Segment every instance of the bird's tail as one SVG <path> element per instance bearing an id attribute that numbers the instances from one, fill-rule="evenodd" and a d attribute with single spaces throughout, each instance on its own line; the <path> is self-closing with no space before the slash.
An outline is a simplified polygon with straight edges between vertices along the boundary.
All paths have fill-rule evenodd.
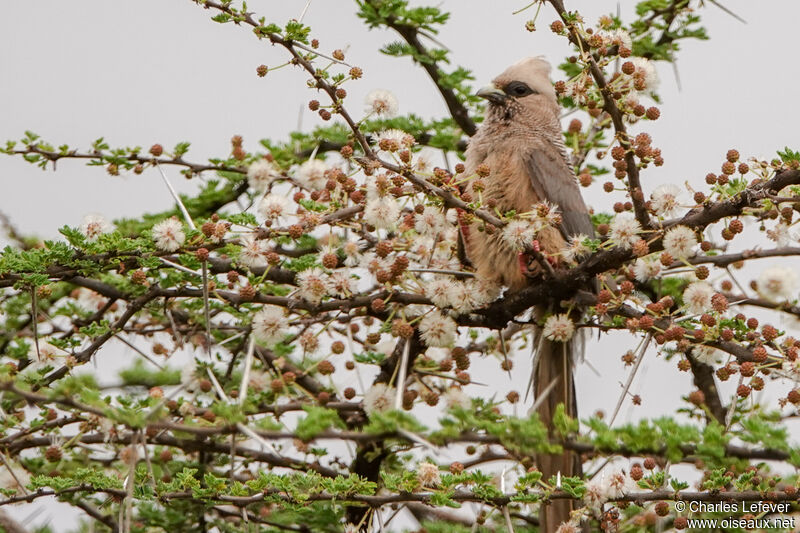
<path id="1" fill-rule="evenodd" d="M 533 361 L 532 389 L 534 394 L 534 408 L 540 419 L 549 429 L 551 438 L 555 438 L 553 420 L 558 405 L 563 404 L 567 415 L 576 419 L 577 410 L 573 371 L 573 365 L 583 356 L 583 342 L 579 335 L 566 343 L 553 342 L 544 338 L 541 328 L 536 328 L 535 337 L 538 346 Z M 539 454 L 535 458 L 538 469 L 543 473 L 542 479 L 547 483 L 554 476 L 568 477 L 581 475 L 581 462 L 578 454 L 566 450 L 561 454 Z M 574 506 L 572 500 L 562 499 L 542 506 L 540 512 L 540 531 L 544 533 L 554 532 L 562 522 L 568 521 Z"/>

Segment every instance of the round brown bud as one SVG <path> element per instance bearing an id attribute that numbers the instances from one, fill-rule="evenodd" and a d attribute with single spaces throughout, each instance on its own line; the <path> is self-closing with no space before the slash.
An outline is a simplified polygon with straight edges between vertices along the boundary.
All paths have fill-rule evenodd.
<path id="1" fill-rule="evenodd" d="M 687 359 L 680 359 L 678 362 L 677 366 L 679 370 L 680 371 L 685 372 L 691 369 L 691 362 Z"/>
<path id="2" fill-rule="evenodd" d="M 162 155 L 163 151 L 163 147 L 159 144 L 153 144 L 149 150 L 149 153 L 155 157 L 158 157 Z"/>
<path id="3" fill-rule="evenodd" d="M 622 64 L 621 69 L 622 72 L 627 75 L 631 75 L 634 74 L 635 70 L 635 66 L 631 61 L 627 61 Z"/>
<path id="4" fill-rule="evenodd" d="M 610 229 L 609 225 L 607 224 L 599 224 L 597 227 L 597 231 L 599 235 L 603 236 L 607 235 Z"/>
<path id="5" fill-rule="evenodd" d="M 788 401 L 795 405 L 800 404 L 800 390 L 796 389 L 794 389 L 789 392 L 787 397 Z"/>
<path id="6" fill-rule="evenodd" d="M 724 174 L 720 174 L 717 178 L 718 183 L 722 185 L 728 184 L 729 180 L 729 176 Z"/>
<path id="7" fill-rule="evenodd" d="M 605 192 L 609 193 L 613 192 L 614 188 L 614 184 L 612 182 L 608 181 L 603 184 L 603 188 Z"/>
<path id="8" fill-rule="evenodd" d="M 319 115 L 322 119 L 322 120 L 326 121 L 330 120 L 332 116 L 330 111 L 326 109 L 322 109 L 319 111 Z"/>
<path id="9" fill-rule="evenodd" d="M 239 289 L 239 296 L 245 301 L 252 301 L 256 294 L 256 289 L 252 285 L 248 284 L 243 286 Z"/>
<path id="10" fill-rule="evenodd" d="M 322 262 L 323 266 L 328 269 L 335 269 L 338 265 L 338 258 L 336 254 L 332 253 L 327 253 L 323 255 Z"/>
<path id="11" fill-rule="evenodd" d="M 753 376 L 755 372 L 755 363 L 748 361 L 746 361 L 740 364 L 740 371 L 742 376 L 749 377 Z"/>
<path id="12" fill-rule="evenodd" d="M 723 239 L 729 241 L 733 239 L 735 237 L 735 233 L 728 228 L 724 228 L 721 232 L 721 235 Z"/>
<path id="13" fill-rule="evenodd" d="M 651 120 L 657 120 L 660 116 L 660 111 L 658 108 L 654 107 L 649 107 L 646 111 L 646 117 Z"/>
<path id="14" fill-rule="evenodd" d="M 641 104 L 638 104 L 634 106 L 633 111 L 634 115 L 638 117 L 642 117 L 646 114 L 646 110 L 645 106 Z"/>
<path id="15" fill-rule="evenodd" d="M 688 395 L 688 399 L 690 403 L 699 407 L 705 403 L 705 397 L 704 393 L 700 390 L 695 390 Z"/>
<path id="16" fill-rule="evenodd" d="M 743 230 L 743 224 L 741 220 L 737 219 L 734 219 L 729 222 L 728 226 L 731 231 L 738 234 L 742 232 Z"/>
<path id="17" fill-rule="evenodd" d="M 560 80 L 556 82 L 555 81 L 554 88 L 556 93 L 559 94 L 564 94 L 566 90 L 566 84 L 564 81 Z"/>
<path id="18" fill-rule="evenodd" d="M 579 182 L 581 186 L 585 187 L 589 187 L 592 183 L 593 179 L 591 175 L 587 173 L 581 173 L 578 177 Z"/>
<path id="19" fill-rule="evenodd" d="M 738 172 L 741 174 L 747 174 L 750 170 L 749 166 L 745 163 L 740 163 L 737 168 Z"/>
<path id="20" fill-rule="evenodd" d="M 559 34 L 564 31 L 565 27 L 562 21 L 558 20 L 554 21 L 550 24 L 550 29 L 555 33 Z"/>
<path id="21" fill-rule="evenodd" d="M 737 388 L 737 395 L 742 398 L 745 398 L 749 396 L 751 392 L 751 388 L 747 385 L 742 383 Z"/>
<path id="22" fill-rule="evenodd" d="M 667 266 L 671 265 L 674 261 L 674 259 L 672 255 L 665 251 L 660 254 L 660 261 L 662 265 Z"/>
<path id="23" fill-rule="evenodd" d="M 355 389 L 351 387 L 348 387 L 344 389 L 343 394 L 346 399 L 349 400 L 353 399 L 355 397 L 356 393 Z"/>
<path id="24" fill-rule="evenodd" d="M 673 525 L 675 529 L 682 530 L 687 528 L 688 526 L 688 518 L 684 516 L 677 516 L 673 521 Z"/>
<path id="25" fill-rule="evenodd" d="M 59 461 L 62 457 L 62 451 L 58 446 L 52 445 L 46 449 L 45 453 L 45 457 L 48 462 L 54 463 Z"/>
<path id="26" fill-rule="evenodd" d="M 764 325 L 762 328 L 762 334 L 763 338 L 767 341 L 771 341 L 778 337 L 779 331 L 773 326 L 769 325 Z"/>
<path id="27" fill-rule="evenodd" d="M 384 300 L 379 298 L 375 298 L 377 299 L 372 300 L 370 305 L 373 312 L 380 313 L 382 313 L 385 309 L 385 305 L 386 305 Z"/>
<path id="28" fill-rule="evenodd" d="M 195 251 L 195 255 L 198 260 L 202 262 L 204 262 L 208 260 L 209 256 L 209 250 L 206 248 L 200 248 Z"/>
<path id="29" fill-rule="evenodd" d="M 359 79 L 363 75 L 363 71 L 361 68 L 357 67 L 352 67 L 349 72 L 350 77 L 353 79 Z"/>
<path id="30" fill-rule="evenodd" d="M 571 133 L 578 133 L 581 131 L 582 127 L 582 122 L 578 119 L 572 119 L 569 124 L 568 127 L 568 132 Z"/>
<path id="31" fill-rule="evenodd" d="M 424 401 L 430 406 L 434 406 L 438 404 L 439 400 L 439 395 L 434 392 L 430 391 L 424 395 Z"/>
<path id="32" fill-rule="evenodd" d="M 518 392 L 514 390 L 507 392 L 506 399 L 510 402 L 508 403 L 514 404 L 518 402 L 520 398 L 520 396 Z"/>
<path id="33" fill-rule="evenodd" d="M 646 241 L 642 239 L 638 239 L 640 240 L 635 241 L 632 246 L 632 250 L 635 256 L 639 257 L 643 257 L 649 254 L 650 250 L 648 245 Z"/>
<path id="34" fill-rule="evenodd" d="M 477 175 L 481 177 L 485 177 L 489 176 L 491 172 L 490 168 L 487 164 L 483 163 L 477 167 L 475 171 Z"/>
<path id="35" fill-rule="evenodd" d="M 322 360 L 317 364 L 317 368 L 320 374 L 325 375 L 329 375 L 334 373 L 335 369 L 334 365 L 328 360 Z"/>
<path id="36" fill-rule="evenodd" d="M 268 66 L 261 64 L 256 69 L 257 75 L 260 77 L 264 77 L 267 75 L 268 71 Z"/>
<path id="37" fill-rule="evenodd" d="M 766 349 L 762 346 L 758 346 L 753 349 L 753 360 L 758 363 L 762 363 L 766 361 L 768 355 Z"/>
<path id="38" fill-rule="evenodd" d="M 658 516 L 667 516 L 669 513 L 669 504 L 664 501 L 660 501 L 655 504 L 654 510 Z"/>
<path id="39" fill-rule="evenodd" d="M 704 280 L 708 278 L 710 273 L 710 272 L 707 266 L 701 265 L 702 266 L 698 266 L 695 270 L 695 276 L 700 280 Z"/>
<path id="40" fill-rule="evenodd" d="M 721 165 L 721 170 L 724 175 L 732 175 L 735 171 L 735 166 L 732 162 L 727 161 Z"/>
<path id="41" fill-rule="evenodd" d="M 332 54 L 333 58 L 337 60 L 342 61 L 344 60 L 345 56 L 344 52 L 340 49 L 335 49 Z"/>
<path id="42" fill-rule="evenodd" d="M 462 463 L 458 462 L 454 462 L 450 465 L 449 469 L 451 473 L 455 475 L 459 474 L 464 471 L 464 466 Z"/>
<path id="43" fill-rule="evenodd" d="M 293 239 L 299 239 L 304 233 L 303 227 L 298 224 L 294 224 L 289 226 L 288 230 L 289 236 Z"/>
<path id="44" fill-rule="evenodd" d="M 739 152 L 734 149 L 730 149 L 726 154 L 726 158 L 728 162 L 733 163 L 737 162 L 740 156 Z"/>
<path id="45" fill-rule="evenodd" d="M 749 329 L 755 329 L 759 326 L 759 322 L 756 318 L 752 317 L 748 319 L 747 318 L 746 324 Z"/>

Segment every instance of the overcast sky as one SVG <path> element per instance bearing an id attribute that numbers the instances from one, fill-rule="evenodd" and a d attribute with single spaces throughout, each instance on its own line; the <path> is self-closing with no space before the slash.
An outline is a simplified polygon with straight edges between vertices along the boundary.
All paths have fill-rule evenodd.
<path id="1" fill-rule="evenodd" d="M 256 40 L 247 29 L 210 22 L 211 13 L 186 0 L 85 0 L 76 3 L 59 0 L 4 2 L 0 26 L 0 103 L 0 141 L 17 138 L 30 129 L 52 143 L 87 149 L 93 139 L 103 136 L 113 146 L 148 146 L 157 142 L 169 148 L 181 140 L 193 143 L 187 159 L 195 161 L 228 154 L 231 135 L 243 134 L 246 149 L 256 149 L 261 138 L 281 139 L 300 124 L 307 131 L 319 122 L 315 114 L 301 110 L 316 93 L 305 88 L 306 74 L 288 67 L 258 79 L 254 71 L 259 64 L 278 65 L 287 59 L 284 50 Z M 680 92 L 671 65 L 660 64 L 662 118 L 646 126 L 665 156 L 665 166 L 642 174 L 646 193 L 665 182 L 700 184 L 707 171 L 718 171 L 727 149 L 736 148 L 744 155 L 772 155 L 785 145 L 800 148 L 798 131 L 796 25 L 800 17 L 800 2 L 790 1 L 759 2 L 736 0 L 724 3 L 748 22 L 743 24 L 712 5 L 700 11 L 712 40 L 683 42 L 677 66 L 682 88 Z M 173 203 L 156 173 L 115 177 L 73 161 L 60 161 L 58 172 L 43 172 L 20 159 L 0 155 L 0 208 L 22 232 L 54 238 L 60 225 L 78 225 L 86 213 L 97 212 L 114 219 L 169 208 Z M 548 5 L 542 8 L 535 34 L 522 27 L 534 10 L 515 16 L 511 13 L 528 2 L 444 0 L 439 5 L 453 12 L 452 21 L 438 38 L 452 49 L 453 63 L 473 69 L 478 87 L 523 56 L 543 55 L 556 64 L 569 52 L 566 40 L 552 35 L 547 26 L 556 17 Z M 392 89 L 399 97 L 401 111 L 441 117 L 447 110 L 423 71 L 407 60 L 384 57 L 376 49 L 396 37 L 392 32 L 366 30 L 354 15 L 354 1 L 313 0 L 305 17 L 325 52 L 348 47 L 347 61 L 365 69 L 364 79 L 347 85 L 351 108 L 360 113 L 364 95 L 376 88 Z M 619 345 L 593 344 L 587 356 L 601 376 L 584 366 L 578 374 L 584 415 L 597 408 L 612 411 L 622 378 Z M 648 390 L 641 413 L 651 416 L 671 412 L 680 396 L 690 390 L 689 376 L 677 376 L 675 382 L 658 378 L 668 372 L 674 375 L 674 363 L 648 359 L 638 375 L 633 392 Z M 299 16 L 307 0 L 249 0 L 248 7 L 278 24 Z M 580 10 L 589 21 L 616 9 L 617 2 L 567 0 L 567 8 Z M 175 184 L 187 191 L 194 187 L 171 169 Z M 635 2 L 622 1 L 622 16 L 629 21 Z M 587 200 L 597 208 L 609 210 L 593 192 Z M 55 531 L 65 531 L 66 522 L 60 522 Z"/>

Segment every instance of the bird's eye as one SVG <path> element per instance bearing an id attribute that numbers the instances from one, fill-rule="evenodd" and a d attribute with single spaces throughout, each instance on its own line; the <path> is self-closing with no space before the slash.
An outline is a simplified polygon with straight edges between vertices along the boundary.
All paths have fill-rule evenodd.
<path id="1" fill-rule="evenodd" d="M 513 81 L 506 86 L 505 90 L 506 94 L 516 97 L 523 97 L 532 94 L 536 94 L 537 92 L 529 87 L 528 85 L 523 82 L 517 81 Z"/>

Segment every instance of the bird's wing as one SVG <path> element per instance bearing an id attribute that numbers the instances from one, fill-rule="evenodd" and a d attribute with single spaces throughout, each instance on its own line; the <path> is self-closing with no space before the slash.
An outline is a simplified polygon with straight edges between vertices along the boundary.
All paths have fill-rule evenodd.
<path id="1" fill-rule="evenodd" d="M 550 202 L 558 205 L 562 218 L 561 231 L 565 238 L 578 234 L 583 234 L 590 237 L 594 236 L 594 228 L 574 175 L 567 164 L 562 153 L 555 147 L 549 144 L 541 143 L 527 150 L 524 156 L 526 169 L 532 186 L 537 196 Z"/>

